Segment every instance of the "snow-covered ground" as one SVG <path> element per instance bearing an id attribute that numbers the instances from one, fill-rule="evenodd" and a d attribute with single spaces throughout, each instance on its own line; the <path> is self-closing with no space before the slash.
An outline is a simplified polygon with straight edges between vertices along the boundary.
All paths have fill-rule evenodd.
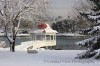
<path id="1" fill-rule="evenodd" d="M 70 66 L 68 65 L 73 66 L 99 66 L 100 64 L 100 60 L 90 59 L 84 59 L 78 60 L 80 59 L 76 59 L 74 58 L 78 55 L 76 54 L 79 54 L 85 51 L 86 50 L 38 50 L 40 49 L 36 50 L 39 52 L 35 54 L 29 53 L 28 54 L 26 48 L 31 44 L 25 43 L 17 46 L 16 47 L 16 52 L 11 52 L 10 53 L 9 48 L 0 48 L 0 66 Z"/>
<path id="2" fill-rule="evenodd" d="M 84 51 L 82 50 L 38 50 L 38 53 L 36 54 L 28 54 L 27 51 L 23 50 L 16 50 L 16 52 L 11 52 L 7 49 L 0 49 L 0 66 L 70 66 L 68 65 L 73 66 L 99 66 L 100 64 L 100 60 L 88 59 L 81 59 L 83 60 L 75 59 L 75 58 L 77 55 L 78 54 Z"/>
<path id="3" fill-rule="evenodd" d="M 98 66 L 100 65 L 100 61 L 99 60 L 87 59 L 83 60 L 75 59 L 75 56 L 79 53 L 83 51 L 75 50 L 48 50 L 42 51 L 44 50 L 39 50 L 37 54 L 29 54 L 25 51 L 18 51 L 14 52 L 14 53 L 7 50 L 0 50 L 0 66 L 70 66 L 68 65 L 73 66 L 94 66 L 94 65 Z"/>

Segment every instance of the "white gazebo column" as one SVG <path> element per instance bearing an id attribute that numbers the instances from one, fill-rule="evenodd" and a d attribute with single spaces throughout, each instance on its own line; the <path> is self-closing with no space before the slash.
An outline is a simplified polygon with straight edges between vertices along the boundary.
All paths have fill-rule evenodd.
<path id="1" fill-rule="evenodd" d="M 40 41 L 44 41 L 42 39 L 42 33 L 40 36 Z"/>
<path id="2" fill-rule="evenodd" d="M 55 35 L 55 42 L 56 40 L 56 33 Z"/>
<path id="3" fill-rule="evenodd" d="M 45 43 L 44 41 L 46 47 L 46 34 L 44 34 L 44 39 Z"/>
<path id="4" fill-rule="evenodd" d="M 36 39 L 37 35 L 35 33 L 34 38 L 35 36 L 34 41 L 36 41 L 37 37 Z"/>
<path id="5" fill-rule="evenodd" d="M 54 40 L 54 33 L 53 35 L 53 42 Z"/>
<path id="6" fill-rule="evenodd" d="M 54 41 L 53 36 L 55 35 L 51 34 L 50 35 L 50 39 L 52 43 L 53 45 L 54 43 Z M 50 49 L 53 49 L 53 46 L 50 46 Z"/>
<path id="7" fill-rule="evenodd" d="M 50 36 L 50 42 L 51 40 L 51 34 Z"/>
<path id="8" fill-rule="evenodd" d="M 44 37 L 42 33 L 41 37 L 42 41 L 44 41 Z"/>
<path id="9" fill-rule="evenodd" d="M 53 49 L 55 49 L 56 43 L 56 34 L 53 34 L 53 41 L 54 45 Z"/>
<path id="10" fill-rule="evenodd" d="M 47 50 L 48 49 L 47 40 L 47 34 L 45 34 L 45 42 L 46 40 L 45 44 Z"/>
<path id="11" fill-rule="evenodd" d="M 46 41 L 46 33 L 45 35 L 45 43 Z"/>
<path id="12" fill-rule="evenodd" d="M 43 41 L 45 41 L 45 34 L 43 34 Z"/>
<path id="13" fill-rule="evenodd" d="M 52 42 L 54 46 L 54 34 L 52 34 Z M 51 49 L 54 49 L 52 45 Z"/>
<path id="14" fill-rule="evenodd" d="M 54 42 L 55 41 L 54 43 L 56 44 L 56 34 L 54 34 L 55 38 Z"/>

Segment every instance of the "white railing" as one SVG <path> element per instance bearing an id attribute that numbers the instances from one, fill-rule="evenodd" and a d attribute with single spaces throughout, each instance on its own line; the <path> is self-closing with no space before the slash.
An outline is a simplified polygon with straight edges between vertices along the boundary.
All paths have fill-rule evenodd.
<path id="1" fill-rule="evenodd" d="M 40 40 L 36 41 L 35 41 L 33 45 L 34 50 L 35 49 L 46 46 L 55 46 L 56 44 L 57 43 L 53 40 L 43 41 L 38 41 Z"/>
<path id="2" fill-rule="evenodd" d="M 47 41 L 43 40 L 45 41 L 39 40 L 35 41 L 32 41 L 22 42 L 21 45 L 16 46 L 17 49 L 23 49 L 21 48 L 26 49 L 27 47 L 27 50 L 30 46 L 31 48 L 32 49 L 36 49 L 42 47 L 53 46 L 57 45 L 56 44 L 55 40 L 45 40 Z"/>

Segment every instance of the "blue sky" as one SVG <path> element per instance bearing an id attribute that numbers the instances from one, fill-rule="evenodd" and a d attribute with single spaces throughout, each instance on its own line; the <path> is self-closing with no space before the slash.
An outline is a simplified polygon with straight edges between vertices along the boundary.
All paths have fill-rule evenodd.
<path id="1" fill-rule="evenodd" d="M 53 16 L 59 16 L 60 15 L 66 18 L 67 16 L 71 14 L 72 5 L 73 7 L 76 3 L 77 4 L 78 1 L 81 1 L 79 0 L 52 0 L 52 5 L 51 3 L 52 7 L 51 11 Z"/>

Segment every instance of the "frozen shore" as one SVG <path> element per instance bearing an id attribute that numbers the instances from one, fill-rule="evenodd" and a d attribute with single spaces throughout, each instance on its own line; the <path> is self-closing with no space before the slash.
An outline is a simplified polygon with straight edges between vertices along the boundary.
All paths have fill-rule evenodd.
<path id="1" fill-rule="evenodd" d="M 85 37 L 85 35 L 83 35 L 76 33 L 58 33 L 57 36 L 60 37 Z"/>

